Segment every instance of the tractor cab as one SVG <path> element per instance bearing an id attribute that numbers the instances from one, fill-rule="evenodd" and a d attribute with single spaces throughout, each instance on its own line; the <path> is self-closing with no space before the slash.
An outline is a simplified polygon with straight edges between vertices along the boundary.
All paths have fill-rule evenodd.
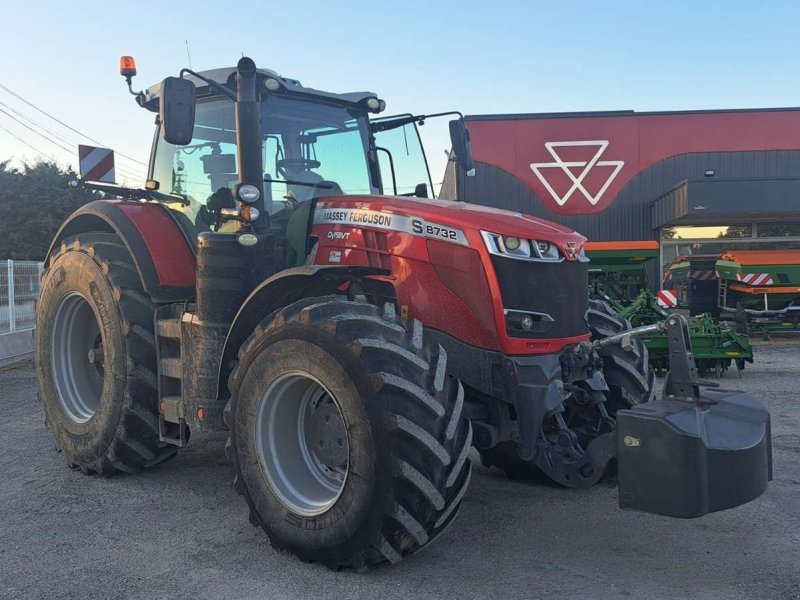
<path id="1" fill-rule="evenodd" d="M 150 164 L 148 186 L 176 199 L 168 204 L 191 237 L 202 232 L 227 232 L 252 229 L 274 235 L 278 247 L 279 269 L 303 264 L 310 250 L 306 243 L 315 201 L 324 197 L 348 195 L 388 195 L 426 198 L 433 195 L 432 181 L 416 125 L 427 117 L 407 115 L 376 118 L 386 104 L 371 92 L 335 94 L 303 87 L 299 82 L 263 68 L 253 71 L 255 93 L 250 117 L 258 135 L 247 136 L 246 147 L 237 137 L 236 69 L 217 69 L 198 73 L 187 72 L 177 85 L 161 83 L 137 94 L 137 102 L 146 109 L 159 113 Z M 263 168 L 253 168 L 250 185 L 259 189 L 259 197 L 245 212 L 235 210 L 242 199 L 236 193 L 243 156 L 255 156 Z M 186 93 L 195 95 L 193 122 L 180 124 L 185 140 L 171 136 L 176 119 L 185 119 L 188 113 L 184 104 Z M 460 118 L 451 129 L 457 138 L 466 134 Z M 465 139 L 454 139 L 453 146 L 466 148 Z M 471 157 L 465 167 L 471 170 Z"/>

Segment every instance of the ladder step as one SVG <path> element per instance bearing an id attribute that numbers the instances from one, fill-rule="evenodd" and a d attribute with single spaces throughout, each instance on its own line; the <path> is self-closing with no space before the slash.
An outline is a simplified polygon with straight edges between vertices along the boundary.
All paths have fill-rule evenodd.
<path id="1" fill-rule="evenodd" d="M 179 319 L 165 319 L 156 321 L 158 329 L 157 334 L 158 336 L 172 339 L 180 340 L 181 336 L 181 323 Z"/>
<path id="2" fill-rule="evenodd" d="M 162 376 L 168 377 L 176 379 L 181 379 L 181 358 L 161 358 L 159 365 L 159 374 Z"/>
<path id="3" fill-rule="evenodd" d="M 164 419 L 166 421 L 174 423 L 178 423 L 184 418 L 182 402 L 182 398 L 179 396 L 166 396 L 161 398 L 160 409 Z"/>

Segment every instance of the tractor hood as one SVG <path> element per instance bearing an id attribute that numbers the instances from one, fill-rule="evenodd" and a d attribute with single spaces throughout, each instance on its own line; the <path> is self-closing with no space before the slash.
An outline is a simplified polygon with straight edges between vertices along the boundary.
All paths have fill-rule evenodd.
<path id="1" fill-rule="evenodd" d="M 464 230 L 485 231 L 497 234 L 553 242 L 562 247 L 569 242 L 575 243 L 580 248 L 587 239 L 570 229 L 554 223 L 517 212 L 461 202 L 422 198 L 383 196 L 337 196 L 322 198 L 318 201 L 317 211 L 328 209 L 347 209 L 377 211 L 405 217 L 418 217 L 437 224 Z"/>

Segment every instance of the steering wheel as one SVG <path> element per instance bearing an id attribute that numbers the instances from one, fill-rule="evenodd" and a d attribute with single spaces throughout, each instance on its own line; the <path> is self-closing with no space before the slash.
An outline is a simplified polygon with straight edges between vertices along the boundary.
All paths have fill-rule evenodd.
<path id="1" fill-rule="evenodd" d="M 276 160 L 276 168 L 285 179 L 286 177 L 286 170 L 287 168 L 292 171 L 305 171 L 318 168 L 322 165 L 318 160 L 303 158 L 286 158 Z"/>

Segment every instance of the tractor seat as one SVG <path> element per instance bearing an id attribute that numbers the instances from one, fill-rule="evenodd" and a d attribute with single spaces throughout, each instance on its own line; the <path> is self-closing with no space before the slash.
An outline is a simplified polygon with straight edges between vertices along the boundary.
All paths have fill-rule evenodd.
<path id="1" fill-rule="evenodd" d="M 296 185 L 288 184 L 288 190 L 297 202 L 301 203 L 310 200 L 319 195 L 320 188 L 310 185 Z M 309 170 L 305 170 L 293 173 L 287 173 L 287 180 L 310 184 L 318 184 L 324 182 L 323 176 Z"/>

